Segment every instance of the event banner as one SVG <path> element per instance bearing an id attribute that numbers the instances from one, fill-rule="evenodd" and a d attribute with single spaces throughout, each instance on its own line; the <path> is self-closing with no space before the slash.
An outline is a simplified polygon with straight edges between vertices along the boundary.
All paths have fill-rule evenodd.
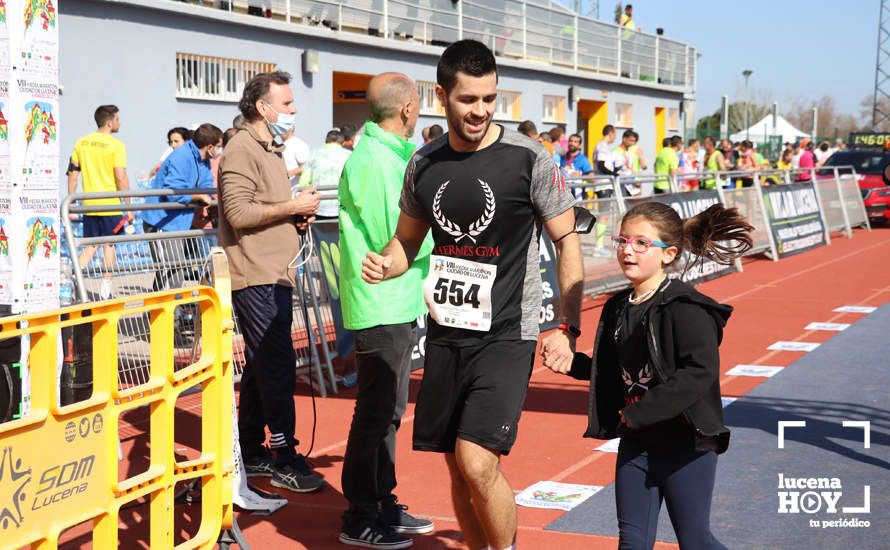
<path id="1" fill-rule="evenodd" d="M 762 190 L 769 226 L 775 241 L 777 251 L 780 257 L 796 254 L 826 243 L 820 204 L 813 186 L 808 183 L 797 183 L 788 185 L 764 187 Z"/>
<path id="2" fill-rule="evenodd" d="M 339 277 L 340 254 L 338 225 L 336 221 L 323 221 L 312 224 L 313 238 L 316 242 L 330 298 L 331 310 L 336 332 L 338 354 L 347 355 L 352 350 L 341 347 L 341 342 L 353 343 L 351 332 L 345 329 L 340 306 Z M 546 236 L 542 235 L 540 243 L 540 269 L 542 280 L 542 302 L 540 316 L 540 325 L 542 332 L 556 327 L 560 297 L 556 269 L 556 257 L 554 245 Z M 412 352 L 412 369 L 422 368 L 424 359 L 426 328 L 426 315 L 417 318 L 418 342 Z"/>
<path id="3" fill-rule="evenodd" d="M 59 188 L 60 184 L 58 127 L 59 113 L 58 24 L 57 2 L 49 0 L 0 0 L 0 307 L 13 314 L 37 312 L 59 308 L 59 229 Z M 11 381 L 21 387 L 21 401 L 20 414 L 28 414 L 30 388 L 29 369 L 20 367 L 21 379 Z M 27 365 L 29 345 L 22 341 L 20 365 Z M 59 369 L 63 359 L 59 345 Z"/>
<path id="4" fill-rule="evenodd" d="M 58 127 L 59 113 L 58 20 L 57 3 L 52 1 L 0 0 L 0 304 L 10 305 L 12 313 L 33 312 L 59 307 L 59 188 L 60 184 Z"/>
<path id="5" fill-rule="evenodd" d="M 691 218 L 715 204 L 720 203 L 719 191 L 713 189 L 688 192 L 661 194 L 651 196 L 644 199 L 628 199 L 628 207 L 645 202 L 653 201 L 668 205 L 674 209 L 680 216 L 684 220 Z M 675 277 L 681 277 L 683 281 L 694 285 L 726 275 L 736 271 L 735 265 L 721 265 L 709 259 L 699 257 L 684 251 L 683 256 L 677 261 L 673 262 L 669 275 Z"/>

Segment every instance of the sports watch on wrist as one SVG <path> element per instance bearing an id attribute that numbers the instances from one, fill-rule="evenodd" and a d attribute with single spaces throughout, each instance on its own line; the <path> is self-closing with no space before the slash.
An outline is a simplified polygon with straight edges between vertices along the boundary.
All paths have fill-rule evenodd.
<path id="1" fill-rule="evenodd" d="M 580 329 L 574 326 L 567 323 L 560 323 L 558 327 L 561 331 L 565 332 L 576 338 L 580 337 L 581 333 Z"/>

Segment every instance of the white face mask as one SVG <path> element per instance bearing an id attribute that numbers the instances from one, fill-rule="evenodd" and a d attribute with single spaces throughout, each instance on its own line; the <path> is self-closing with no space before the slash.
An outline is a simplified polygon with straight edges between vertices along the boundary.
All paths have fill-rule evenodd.
<path id="1" fill-rule="evenodd" d="M 266 103 L 272 111 L 277 114 L 277 118 L 276 122 L 271 122 L 264 117 L 264 119 L 270 132 L 273 136 L 282 137 L 289 133 L 294 126 L 296 113 L 290 114 L 281 113 L 276 110 L 268 103 Z"/>

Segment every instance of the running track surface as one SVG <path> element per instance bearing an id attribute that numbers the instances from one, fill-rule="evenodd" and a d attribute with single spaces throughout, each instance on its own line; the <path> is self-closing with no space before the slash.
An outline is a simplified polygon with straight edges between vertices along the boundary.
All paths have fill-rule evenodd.
<path id="1" fill-rule="evenodd" d="M 890 301 L 890 228 L 877 228 L 870 232 L 856 231 L 852 240 L 835 234 L 830 245 L 774 263 L 763 258 L 746 261 L 744 271 L 700 285 L 699 290 L 735 308 L 721 348 L 722 395 L 738 396 L 771 379 L 727 376 L 725 372 L 738 364 L 788 365 L 800 356 L 799 352 L 767 351 L 768 346 L 778 340 L 825 342 L 835 333 L 804 330 L 812 321 L 854 323 L 862 315 L 832 312 L 834 308 L 845 305 L 879 306 Z M 502 469 L 516 491 L 542 480 L 605 486 L 613 481 L 615 455 L 592 450 L 603 442 L 580 437 L 586 427 L 587 385 L 544 369 L 538 359 L 534 369 L 515 448 L 502 462 Z M 342 460 L 354 404 L 355 389 L 316 401 L 318 425 L 311 461 L 330 484 L 317 494 L 286 493 L 290 504 L 268 517 L 237 513 L 236 518 L 252 548 L 299 548 L 322 549 L 347 548 L 337 542 L 341 514 L 346 504 L 340 488 Z M 398 495 L 411 513 L 435 521 L 435 532 L 415 538 L 414 549 L 464 548 L 450 502 L 448 472 L 440 455 L 412 451 L 410 443 L 414 406 L 421 372 L 412 375 L 410 400 L 397 446 Z M 519 507 L 519 548 L 599 549 L 616 547 L 616 538 L 547 531 L 543 528 L 564 512 Z M 191 459 L 194 441 L 199 441 L 200 396 L 181 398 L 176 431 L 177 451 Z M 121 432 L 125 458 L 120 467 L 123 474 L 137 472 L 147 453 L 145 438 L 146 420 L 134 416 Z M 141 506 L 121 513 L 121 548 L 147 548 L 148 506 Z M 312 405 L 307 386 L 300 384 L 296 395 L 297 429 L 304 453 L 308 447 L 312 425 Z M 587 303 L 578 350 L 590 352 L 602 302 Z M 196 531 L 200 520 L 196 506 L 177 506 L 176 543 Z M 90 547 L 88 525 L 66 532 L 64 548 Z M 251 480 L 263 489 L 271 490 L 266 477 Z M 674 544 L 660 543 L 655 548 L 676 548 Z M 733 547 L 741 541 L 723 541 Z"/>

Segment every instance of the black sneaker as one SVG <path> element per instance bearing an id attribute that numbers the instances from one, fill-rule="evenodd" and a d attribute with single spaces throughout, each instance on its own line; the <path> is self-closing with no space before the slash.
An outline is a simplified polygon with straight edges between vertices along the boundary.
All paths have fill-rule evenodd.
<path id="1" fill-rule="evenodd" d="M 248 477 L 262 476 L 263 477 L 272 477 L 274 466 L 273 455 L 265 448 L 260 454 L 248 457 L 243 457 L 244 468 Z"/>
<path id="2" fill-rule="evenodd" d="M 399 549 L 408 548 L 413 545 L 413 540 L 409 537 L 396 533 L 392 529 L 378 522 L 368 521 L 355 522 L 351 525 L 344 523 L 339 536 L 339 541 L 344 544 L 352 546 L 374 549 Z"/>
<path id="3" fill-rule="evenodd" d="M 287 489 L 294 492 L 303 493 L 313 492 L 322 488 L 326 482 L 321 476 L 312 470 L 306 462 L 304 457 L 298 454 L 291 463 L 280 466 L 277 465 L 273 467 L 271 485 L 277 487 Z"/>
<path id="4" fill-rule="evenodd" d="M 383 505 L 381 509 L 380 520 L 389 526 L 395 533 L 414 534 L 423 534 L 431 532 L 435 529 L 433 522 L 425 519 L 416 518 L 406 512 L 408 506 L 398 503 L 389 505 Z"/>

